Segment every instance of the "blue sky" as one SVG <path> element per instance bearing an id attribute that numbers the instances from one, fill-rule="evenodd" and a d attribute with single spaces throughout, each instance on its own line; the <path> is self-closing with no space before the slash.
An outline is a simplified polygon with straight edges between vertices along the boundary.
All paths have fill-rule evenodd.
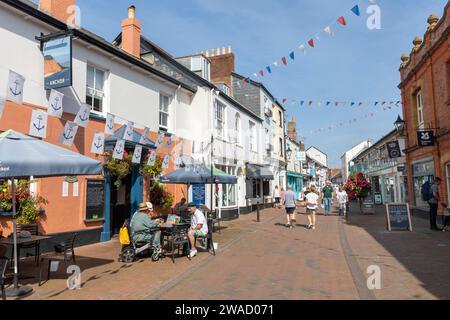
<path id="1" fill-rule="evenodd" d="M 348 27 L 334 25 L 335 37 L 330 37 L 322 34 L 316 48 L 308 51 L 305 56 L 296 50 L 296 61 L 287 67 L 278 67 L 273 74 L 264 78 L 263 82 L 276 97 L 300 100 L 336 101 L 367 101 L 400 100 L 400 93 L 398 89 L 400 57 L 403 52 L 410 53 L 414 36 L 425 34 L 428 14 L 435 13 L 441 16 L 447 0 L 377 0 L 381 10 L 382 30 L 369 30 L 366 25 L 368 15 L 364 12 L 370 4 L 370 0 L 179 0 L 157 1 L 134 0 L 138 18 L 143 22 L 143 34 L 176 57 L 215 48 L 231 45 L 236 56 L 236 72 L 250 76 L 274 61 L 281 59 L 342 15 L 347 18 Z M 363 117 L 377 109 L 373 107 L 300 107 L 299 103 L 286 103 L 288 117 L 296 116 L 301 134 L 307 146 L 314 145 L 329 155 L 330 166 L 340 166 L 340 157 L 344 152 L 365 139 L 377 140 L 394 128 L 393 123 L 401 112 L 400 108 L 379 112 L 373 117 Z M 126 17 L 130 0 L 76 0 L 81 9 L 82 26 L 111 41 L 120 31 L 121 20 Z M 311 134 L 311 131 L 345 122 L 343 127 Z M 349 10 L 356 4 L 360 5 L 362 17 L 357 17 Z M 348 119 L 361 119 L 350 125 Z"/>

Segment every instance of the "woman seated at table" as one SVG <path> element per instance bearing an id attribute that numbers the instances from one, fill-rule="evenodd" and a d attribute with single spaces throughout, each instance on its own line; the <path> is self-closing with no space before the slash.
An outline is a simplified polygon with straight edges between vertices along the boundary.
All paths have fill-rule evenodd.
<path id="1" fill-rule="evenodd" d="M 154 251 L 154 256 L 157 256 L 156 251 L 159 255 L 161 252 L 161 231 L 151 232 L 155 229 L 159 227 L 160 223 L 158 220 L 152 220 L 152 218 L 156 218 L 156 215 L 153 210 L 153 205 L 149 202 L 145 203 L 141 203 L 138 210 L 134 215 L 131 221 L 130 225 L 131 229 L 131 233 L 134 241 L 138 242 L 147 243 L 152 243 Z"/>
<path id="2" fill-rule="evenodd" d="M 187 220 L 189 217 L 188 209 L 187 200 L 186 198 L 182 198 L 179 203 L 176 204 L 173 210 L 173 213 L 179 216 L 184 220 Z"/>

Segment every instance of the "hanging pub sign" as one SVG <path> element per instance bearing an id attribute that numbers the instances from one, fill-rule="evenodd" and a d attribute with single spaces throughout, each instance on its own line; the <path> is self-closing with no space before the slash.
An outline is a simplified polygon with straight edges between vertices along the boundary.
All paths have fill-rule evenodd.
<path id="1" fill-rule="evenodd" d="M 44 58 L 44 75 L 45 89 L 48 90 L 72 86 L 72 40 L 71 36 L 62 37 L 62 38 L 51 39 L 42 43 L 42 50 Z"/>
<path id="2" fill-rule="evenodd" d="M 434 132 L 432 131 L 418 131 L 418 142 L 419 146 L 424 147 L 434 146 L 435 144 L 435 139 Z"/>
<path id="3" fill-rule="evenodd" d="M 397 141 L 392 141 L 387 143 L 387 147 L 389 156 L 391 159 L 394 159 L 402 157 L 402 153 L 400 147 L 399 141 L 395 140 Z"/>

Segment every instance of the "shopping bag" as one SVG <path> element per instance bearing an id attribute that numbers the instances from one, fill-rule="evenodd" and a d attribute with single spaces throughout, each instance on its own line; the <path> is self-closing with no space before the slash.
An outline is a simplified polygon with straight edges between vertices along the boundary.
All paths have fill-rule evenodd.
<path id="1" fill-rule="evenodd" d="M 125 225 L 120 229 L 119 236 L 119 241 L 121 245 L 126 246 L 131 244 L 129 243 L 131 243 L 129 234 L 128 229 L 126 225 Z"/>

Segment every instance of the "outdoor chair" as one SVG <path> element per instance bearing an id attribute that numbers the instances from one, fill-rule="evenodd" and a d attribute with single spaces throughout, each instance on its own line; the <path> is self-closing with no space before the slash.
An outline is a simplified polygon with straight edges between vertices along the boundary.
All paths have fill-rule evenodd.
<path id="1" fill-rule="evenodd" d="M 213 211 L 212 210 L 211 216 L 213 223 L 212 232 L 215 232 L 215 226 L 217 223 L 218 227 L 218 232 L 221 233 L 221 229 L 220 222 L 221 221 L 218 210 L 217 209 Z"/>
<path id="2" fill-rule="evenodd" d="M 213 236 L 213 226 L 214 222 L 212 218 L 208 218 L 208 234 L 202 239 L 206 240 L 206 250 L 216 256 L 216 252 L 214 247 Z"/>
<path id="3" fill-rule="evenodd" d="M 4 257 L 0 257 L 0 290 L 1 298 L 6 301 L 5 282 L 5 274 L 8 264 L 8 259 Z"/>
<path id="4" fill-rule="evenodd" d="M 34 254 L 28 253 L 27 252 L 27 257 L 32 256 L 36 257 L 35 258 L 35 263 L 37 264 L 39 263 L 40 251 L 40 243 L 38 242 L 33 242 L 35 243 L 30 243 L 18 245 L 17 250 L 17 256 L 19 260 L 21 256 L 21 250 L 26 249 L 24 250 L 34 249 Z M 28 232 L 33 236 L 38 236 L 39 234 L 37 225 L 17 225 L 17 234 L 20 234 L 22 232 Z M 13 256 L 13 252 L 12 250 L 10 259 L 12 262 L 14 258 Z"/>
<path id="5" fill-rule="evenodd" d="M 188 256 L 189 260 L 191 260 L 189 253 L 190 251 L 190 244 L 188 234 L 189 230 L 189 226 L 182 226 L 174 225 L 172 229 L 168 230 L 164 233 L 168 238 L 167 242 L 167 246 L 170 251 L 165 255 L 170 255 L 173 263 L 175 263 L 175 252 L 177 251 L 178 256 L 180 256 L 180 248 L 183 254 Z"/>
<path id="6" fill-rule="evenodd" d="M 74 248 L 75 242 L 78 234 L 76 233 L 70 237 L 66 239 L 63 243 L 56 244 L 54 248 L 56 250 L 54 254 L 50 256 L 44 257 L 40 260 L 39 267 L 39 286 L 41 286 L 42 278 L 42 270 L 45 260 L 48 260 L 47 281 L 50 280 L 51 266 L 52 262 L 63 262 L 66 270 L 70 261 L 75 265 L 76 263 L 76 258 Z"/>

